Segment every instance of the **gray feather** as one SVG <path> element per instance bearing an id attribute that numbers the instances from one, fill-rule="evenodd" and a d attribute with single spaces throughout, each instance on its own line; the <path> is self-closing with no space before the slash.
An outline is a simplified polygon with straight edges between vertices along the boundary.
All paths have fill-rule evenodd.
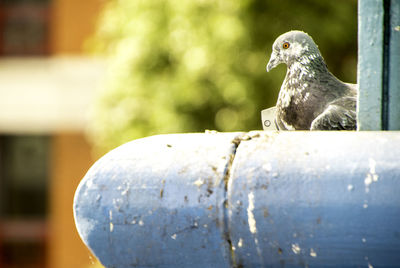
<path id="1" fill-rule="evenodd" d="M 287 64 L 287 74 L 282 84 L 277 103 L 276 123 L 281 130 L 352 130 L 356 129 L 356 117 L 357 85 L 342 82 L 329 72 L 325 62 L 312 38 L 304 32 L 296 31 L 291 31 L 278 37 L 274 43 L 270 61 L 267 66 L 267 72 L 281 63 Z"/>

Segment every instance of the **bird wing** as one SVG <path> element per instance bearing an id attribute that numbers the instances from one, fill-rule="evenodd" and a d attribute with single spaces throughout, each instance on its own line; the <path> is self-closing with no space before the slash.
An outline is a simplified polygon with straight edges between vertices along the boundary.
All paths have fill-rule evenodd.
<path id="1" fill-rule="evenodd" d="M 330 103 L 324 111 L 313 120 L 310 130 L 355 130 L 357 125 L 356 118 L 356 97 L 344 97 Z"/>

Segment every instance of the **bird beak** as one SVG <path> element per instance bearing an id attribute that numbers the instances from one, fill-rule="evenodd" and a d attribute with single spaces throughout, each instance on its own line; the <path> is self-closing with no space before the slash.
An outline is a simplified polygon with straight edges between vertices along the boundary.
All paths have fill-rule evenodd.
<path id="1" fill-rule="evenodd" d="M 268 72 L 272 69 L 276 67 L 276 66 L 281 63 L 280 62 L 279 55 L 275 52 L 273 51 L 271 55 L 270 59 L 266 67 L 266 71 Z"/>

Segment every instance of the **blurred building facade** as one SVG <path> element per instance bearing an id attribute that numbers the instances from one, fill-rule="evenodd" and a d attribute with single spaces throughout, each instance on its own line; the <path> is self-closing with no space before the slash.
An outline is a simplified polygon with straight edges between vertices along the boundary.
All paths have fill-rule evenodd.
<path id="1" fill-rule="evenodd" d="M 93 32 L 98 14 L 105 0 L 1 0 L 0 5 L 0 267 L 8 268 L 15 267 L 90 267 L 93 262 L 89 252 L 80 240 L 74 225 L 72 210 L 73 194 L 79 182 L 93 162 L 91 145 L 85 137 L 85 128 L 88 119 L 87 115 L 94 95 L 98 89 L 105 67 L 104 61 L 86 56 L 83 50 L 83 43 Z"/>

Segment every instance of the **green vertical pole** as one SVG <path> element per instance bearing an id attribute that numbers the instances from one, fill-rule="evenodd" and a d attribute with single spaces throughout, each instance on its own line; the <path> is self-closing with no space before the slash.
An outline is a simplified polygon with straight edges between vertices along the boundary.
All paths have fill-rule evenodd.
<path id="1" fill-rule="evenodd" d="M 400 22 L 400 1 L 396 0 L 359 0 L 359 28 L 358 43 L 359 47 L 358 60 L 358 82 L 360 90 L 358 104 L 358 130 L 400 130 Z"/>
<path id="2" fill-rule="evenodd" d="M 383 0 L 359 0 L 358 11 L 358 20 L 359 24 L 358 37 L 358 75 L 359 95 L 357 108 L 358 116 L 358 130 L 380 130 L 382 127 L 382 96 L 383 58 Z"/>
<path id="3" fill-rule="evenodd" d="M 391 0 L 389 8 L 390 10 L 387 27 L 388 31 L 388 43 L 389 47 L 388 50 L 389 54 L 388 63 L 388 83 L 389 87 L 388 94 L 388 130 L 400 130 L 400 0 Z"/>

